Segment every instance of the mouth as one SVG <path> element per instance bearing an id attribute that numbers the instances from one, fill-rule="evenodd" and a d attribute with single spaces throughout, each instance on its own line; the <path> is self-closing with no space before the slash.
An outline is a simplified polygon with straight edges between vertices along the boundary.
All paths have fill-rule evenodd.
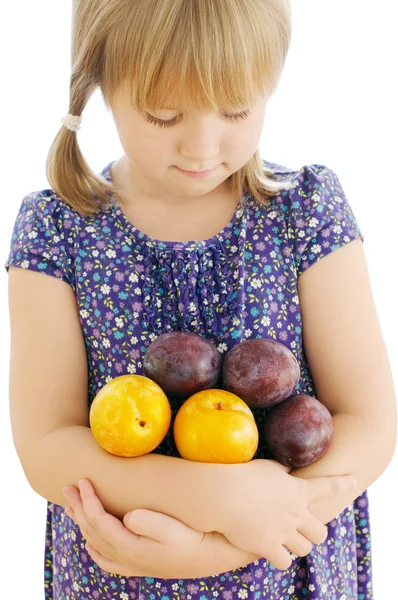
<path id="1" fill-rule="evenodd" d="M 188 176 L 201 178 L 202 177 L 206 177 L 210 175 L 216 171 L 218 167 L 216 167 L 212 169 L 204 171 L 189 171 L 182 169 L 177 166 L 175 166 L 176 169 L 182 173 Z"/>

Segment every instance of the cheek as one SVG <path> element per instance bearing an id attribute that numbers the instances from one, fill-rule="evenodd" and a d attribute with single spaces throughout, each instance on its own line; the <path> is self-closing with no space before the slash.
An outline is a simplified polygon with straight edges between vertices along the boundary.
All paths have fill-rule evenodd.
<path id="1" fill-rule="evenodd" d="M 162 161 L 162 157 L 167 154 L 167 143 L 158 137 L 160 136 L 153 132 L 145 128 L 135 123 L 129 126 L 121 125 L 117 126 L 118 133 L 121 144 L 126 155 L 136 164 L 141 166 L 145 172 L 145 165 L 152 167 Z"/>
<path id="2" fill-rule="evenodd" d="M 261 121 L 254 121 L 253 119 L 249 122 L 245 123 L 230 134 L 227 141 L 227 151 L 231 158 L 236 157 L 238 163 L 242 161 L 247 162 L 255 152 L 258 146 L 262 131 Z"/>

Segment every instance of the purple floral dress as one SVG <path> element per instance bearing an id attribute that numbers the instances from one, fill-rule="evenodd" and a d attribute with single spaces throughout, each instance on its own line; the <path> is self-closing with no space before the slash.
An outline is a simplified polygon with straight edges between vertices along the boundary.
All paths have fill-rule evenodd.
<path id="1" fill-rule="evenodd" d="M 45 273 L 69 283 L 76 295 L 86 347 L 89 371 L 89 406 L 100 389 L 110 380 L 124 374 L 143 374 L 143 357 L 148 346 L 160 334 L 173 330 L 193 331 L 213 341 L 222 355 L 243 340 L 259 337 L 270 338 L 283 344 L 295 354 L 301 369 L 301 379 L 295 392 L 317 396 L 303 347 L 302 326 L 297 283 L 302 272 L 324 256 L 355 239 L 364 238 L 336 174 L 326 166 L 313 164 L 296 171 L 266 161 L 275 171 L 275 179 L 295 182 L 294 189 L 274 195 L 270 207 L 263 207 L 245 192 L 228 226 L 218 234 L 204 241 L 164 242 L 150 237 L 133 226 L 115 201 L 112 207 L 92 217 L 82 217 L 50 189 L 30 193 L 23 200 L 15 221 L 6 268 L 12 265 Z M 165 580 L 148 577 L 123 577 L 102 571 L 86 552 L 80 530 L 65 514 L 63 507 L 49 502 L 45 536 L 45 598 L 49 600 L 173 600 L 252 600 L 263 598 L 270 600 L 373 600 L 368 495 L 366 491 L 328 525 L 328 536 L 324 543 L 315 545 L 307 557 L 297 557 L 286 571 L 276 570 L 265 558 L 217 576 L 186 580 L 181 579 Z M 180 404 L 172 399 L 172 423 L 166 438 L 153 452 L 179 457 L 172 435 L 174 419 Z M 261 433 L 265 410 L 252 409 L 261 435 L 255 458 L 269 458 Z M 111 162 L 100 173 L 111 181 Z"/>

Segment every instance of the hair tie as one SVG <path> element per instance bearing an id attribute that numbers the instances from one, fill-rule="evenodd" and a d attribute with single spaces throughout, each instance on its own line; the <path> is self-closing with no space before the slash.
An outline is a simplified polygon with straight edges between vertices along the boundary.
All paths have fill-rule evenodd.
<path id="1" fill-rule="evenodd" d="M 76 132 L 81 128 L 82 118 L 81 116 L 76 116 L 69 114 L 66 115 L 66 116 L 61 119 L 61 122 L 69 129 Z"/>

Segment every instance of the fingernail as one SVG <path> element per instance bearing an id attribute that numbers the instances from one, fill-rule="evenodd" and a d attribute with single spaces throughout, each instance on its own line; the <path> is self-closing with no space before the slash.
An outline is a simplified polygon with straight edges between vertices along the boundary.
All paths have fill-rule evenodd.
<path id="1" fill-rule="evenodd" d="M 65 488 L 63 488 L 62 492 L 65 497 L 69 499 L 70 497 L 71 499 L 71 495 L 70 492 L 66 486 Z"/>

